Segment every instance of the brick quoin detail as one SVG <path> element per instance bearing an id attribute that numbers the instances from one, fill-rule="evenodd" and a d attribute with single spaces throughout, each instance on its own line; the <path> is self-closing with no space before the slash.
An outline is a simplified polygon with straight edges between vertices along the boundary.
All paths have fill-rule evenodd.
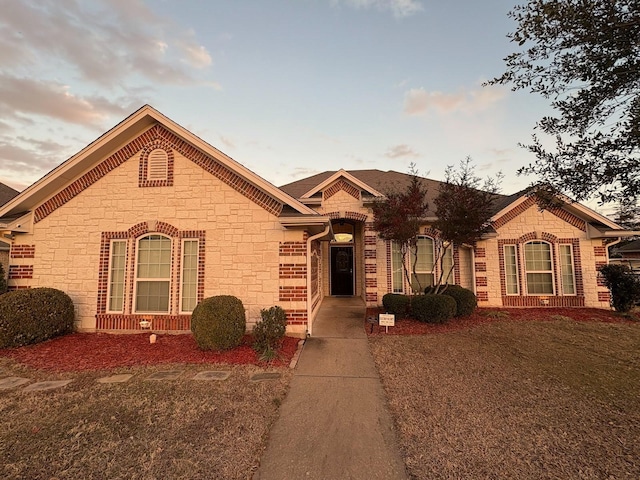
<path id="1" fill-rule="evenodd" d="M 11 285 L 13 286 L 8 286 L 8 291 L 13 291 L 17 290 L 30 289 L 31 287 L 32 286 L 23 285 L 15 286 Z"/>
<path id="2" fill-rule="evenodd" d="M 360 199 L 360 189 L 341 179 L 323 191 L 323 199 L 327 200 L 340 191 L 344 191 L 358 200 Z"/>
<path id="3" fill-rule="evenodd" d="M 476 277 L 476 286 L 481 287 L 486 287 L 487 285 L 487 277 Z"/>
<path id="4" fill-rule="evenodd" d="M 227 167 L 175 135 L 159 124 L 151 128 L 130 142 L 58 193 L 36 208 L 34 215 L 34 224 L 39 222 L 58 208 L 65 204 L 111 171 L 124 163 L 147 146 L 160 144 L 177 151 L 191 161 L 274 215 L 279 216 L 283 208 L 283 204 L 245 180 Z"/>
<path id="5" fill-rule="evenodd" d="M 12 280 L 23 279 L 33 279 L 33 265 L 9 265 L 8 279 Z"/>
<path id="6" fill-rule="evenodd" d="M 606 257 L 606 247 L 602 246 L 594 246 L 594 256 L 599 257 Z"/>
<path id="7" fill-rule="evenodd" d="M 365 246 L 371 246 L 375 247 L 377 243 L 377 236 L 375 235 L 365 235 Z"/>
<path id="8" fill-rule="evenodd" d="M 11 245 L 10 256 L 12 258 L 35 258 L 35 245 L 18 245 L 15 244 Z"/>
<path id="9" fill-rule="evenodd" d="M 475 257 L 478 258 L 486 258 L 486 248 L 482 247 L 476 247 L 475 250 Z"/>
<path id="10" fill-rule="evenodd" d="M 279 279 L 302 279 L 306 278 L 307 270 L 307 264 L 290 264 L 279 264 Z"/>
<path id="11" fill-rule="evenodd" d="M 307 292 L 307 286 L 279 286 L 279 301 L 302 301 L 306 300 Z"/>
<path id="12" fill-rule="evenodd" d="M 365 280 L 365 284 L 366 288 L 377 288 L 377 279 L 375 278 L 366 278 Z"/>
<path id="13" fill-rule="evenodd" d="M 480 292 L 477 292 L 477 300 L 481 302 L 487 302 L 488 300 L 488 292 L 484 291 Z"/>
<path id="14" fill-rule="evenodd" d="M 476 262 L 475 265 L 475 271 L 478 272 L 485 272 L 487 271 L 487 267 L 486 262 Z"/>
<path id="15" fill-rule="evenodd" d="M 299 309 L 285 309 L 286 316 L 288 325 L 307 325 L 307 311 Z"/>
<path id="16" fill-rule="evenodd" d="M 608 292 L 598 292 L 598 301 L 605 302 L 610 302 L 610 293 Z"/>
<path id="17" fill-rule="evenodd" d="M 378 296 L 377 292 L 366 292 L 366 301 L 369 302 L 378 302 Z"/>
<path id="18" fill-rule="evenodd" d="M 305 256 L 306 258 L 307 253 L 306 242 L 280 242 L 279 247 L 279 256 Z"/>

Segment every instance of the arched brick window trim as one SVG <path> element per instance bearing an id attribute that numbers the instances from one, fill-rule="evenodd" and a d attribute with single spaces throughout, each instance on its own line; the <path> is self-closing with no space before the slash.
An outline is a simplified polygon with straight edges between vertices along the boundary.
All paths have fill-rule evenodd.
<path id="1" fill-rule="evenodd" d="M 160 221 L 138 223 L 125 231 L 102 232 L 101 238 L 96 316 L 97 320 L 97 330 L 137 330 L 142 316 L 146 317 L 151 316 L 135 314 L 133 310 L 133 286 L 135 278 L 137 240 L 142 236 L 155 233 L 164 234 L 172 239 L 172 263 L 170 299 L 171 307 L 169 315 L 153 315 L 153 328 L 159 330 L 188 330 L 190 326 L 190 315 L 179 313 L 179 289 L 182 255 L 182 239 L 198 239 L 198 269 L 197 302 L 201 301 L 204 297 L 205 245 L 205 230 L 180 230 L 168 223 Z M 112 314 L 107 312 L 108 283 L 110 263 L 110 250 L 111 240 L 126 240 L 127 244 L 126 253 L 126 284 L 127 300 L 125 304 L 123 313 Z"/>
<path id="2" fill-rule="evenodd" d="M 511 239 L 498 239 L 498 254 L 500 270 L 500 285 L 503 306 L 541 306 L 540 295 L 524 295 L 525 275 L 525 269 L 522 263 L 522 252 L 525 244 L 532 241 L 545 241 L 552 245 L 552 254 L 555 288 L 556 293 L 561 291 L 560 285 L 562 281 L 560 269 L 560 264 L 557 253 L 558 245 L 572 245 L 574 268 L 574 276 L 576 291 L 576 295 L 564 296 L 558 294 L 545 296 L 549 301 L 548 306 L 558 306 L 575 307 L 584 306 L 584 283 L 581 260 L 580 241 L 576 238 L 560 238 L 547 232 L 529 232 L 517 238 Z M 515 245 L 518 252 L 517 258 L 518 266 L 518 277 L 520 288 L 520 295 L 507 295 L 506 284 L 504 250 L 504 245 Z"/>

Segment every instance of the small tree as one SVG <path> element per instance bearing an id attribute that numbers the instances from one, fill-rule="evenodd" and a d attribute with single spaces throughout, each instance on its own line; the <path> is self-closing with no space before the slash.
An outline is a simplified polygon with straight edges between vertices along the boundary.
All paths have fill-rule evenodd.
<path id="1" fill-rule="evenodd" d="M 374 217 L 374 227 L 381 239 L 395 242 L 400 248 L 404 275 L 408 284 L 412 285 L 410 273 L 407 266 L 407 254 L 412 250 L 416 255 L 412 267 L 414 273 L 417 260 L 417 236 L 419 232 L 419 228 L 428 210 L 428 204 L 426 200 L 427 191 L 417 174 L 415 164 L 410 164 L 410 172 L 411 180 L 405 190 L 401 191 L 387 192 L 384 199 L 374 203 L 372 208 Z M 422 288 L 418 280 L 419 289 Z"/>
<path id="2" fill-rule="evenodd" d="M 491 227 L 489 220 L 493 213 L 493 207 L 496 200 L 502 178 L 501 172 L 494 178 L 488 178 L 484 181 L 474 174 L 474 167 L 472 158 L 468 156 L 459 163 L 458 170 L 451 165 L 447 167 L 444 182 L 440 184 L 439 193 L 434 202 L 436 207 L 436 220 L 433 225 L 438 231 L 442 242 L 435 250 L 436 264 L 440 265 L 440 274 L 430 293 L 437 293 L 441 291 L 442 284 L 450 275 L 455 265 L 453 260 L 448 271 L 444 271 L 444 260 L 447 248 L 457 245 L 474 245 Z"/>
<path id="3" fill-rule="evenodd" d="M 605 284 L 611 293 L 611 303 L 615 310 L 619 312 L 627 312 L 631 310 L 636 303 L 640 302 L 640 281 L 631 271 L 628 266 L 620 264 L 609 264 L 602 266 L 599 270 Z"/>

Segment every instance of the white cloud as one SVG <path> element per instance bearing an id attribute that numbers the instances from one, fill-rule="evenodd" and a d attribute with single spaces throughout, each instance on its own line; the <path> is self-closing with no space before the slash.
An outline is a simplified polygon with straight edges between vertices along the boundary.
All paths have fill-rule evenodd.
<path id="1" fill-rule="evenodd" d="M 507 95 L 507 91 L 502 88 L 483 87 L 479 89 L 467 91 L 461 91 L 457 93 L 446 93 L 438 91 L 428 91 L 423 88 L 415 88 L 405 92 L 404 103 L 404 112 L 409 115 L 423 115 L 430 111 L 435 111 L 439 113 L 446 113 L 459 112 L 473 113 L 485 110 L 502 99 Z"/>
<path id="2" fill-rule="evenodd" d="M 424 8 L 421 1 L 415 0 L 336 0 L 332 0 L 333 4 L 343 3 L 351 7 L 359 9 L 369 9 L 374 8 L 381 11 L 391 11 L 396 18 L 400 18 L 410 16 L 420 12 L 425 9 Z"/>
<path id="3" fill-rule="evenodd" d="M 37 115 L 79 125 L 100 127 L 103 121 L 113 114 L 121 116 L 128 111 L 124 108 L 104 97 L 96 96 L 81 97 L 71 93 L 69 86 L 56 83 L 36 80 L 29 78 L 21 78 L 8 75 L 0 74 L 0 113 L 5 118 L 21 119 L 26 115 Z"/>
<path id="4" fill-rule="evenodd" d="M 4 7 L 0 23 L 0 56 L 4 71 L 13 68 L 37 69 L 41 66 L 56 63 L 60 66 L 69 67 L 78 72 L 82 79 L 104 87 L 111 87 L 134 75 L 162 84 L 198 84 L 198 79 L 189 69 L 202 69 L 212 65 L 211 57 L 205 46 L 198 43 L 191 31 L 178 28 L 171 20 L 159 17 L 140 0 L 96 0 L 89 2 L 44 0 L 12 2 Z"/>
<path id="5" fill-rule="evenodd" d="M 402 145 L 397 145 L 390 147 L 384 155 L 389 158 L 394 159 L 404 157 L 419 157 L 420 155 L 412 149 L 412 148 L 405 144 L 400 144 Z"/>
<path id="6" fill-rule="evenodd" d="M 184 61 L 193 67 L 199 69 L 206 68 L 212 64 L 212 59 L 210 55 L 204 46 L 200 45 L 184 45 L 184 51 L 186 55 Z"/>

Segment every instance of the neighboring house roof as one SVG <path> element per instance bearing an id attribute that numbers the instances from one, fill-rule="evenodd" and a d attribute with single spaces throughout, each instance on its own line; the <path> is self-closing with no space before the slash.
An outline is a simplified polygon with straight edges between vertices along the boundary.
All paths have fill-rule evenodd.
<path id="1" fill-rule="evenodd" d="M 0 207 L 6 203 L 10 200 L 17 196 L 19 193 L 18 191 L 4 184 L 0 183 Z"/>
<path id="2" fill-rule="evenodd" d="M 627 244 L 616 249 L 617 252 L 622 253 L 633 253 L 640 252 L 640 240 L 635 240 Z"/>
<path id="3" fill-rule="evenodd" d="M 181 141 L 203 153 L 216 164 L 229 171 L 282 205 L 281 213 L 290 216 L 294 215 L 314 219 L 322 217 L 318 213 L 287 194 L 220 151 L 160 113 L 149 105 L 145 105 L 75 155 L 64 162 L 35 183 L 0 207 L 0 225 L 26 212 L 31 211 L 83 176 L 121 148 L 125 144 L 138 137 L 155 125 L 160 125 L 174 135 Z M 135 152 L 125 152 L 128 158 Z M 100 172 L 93 176 L 105 174 Z"/>

